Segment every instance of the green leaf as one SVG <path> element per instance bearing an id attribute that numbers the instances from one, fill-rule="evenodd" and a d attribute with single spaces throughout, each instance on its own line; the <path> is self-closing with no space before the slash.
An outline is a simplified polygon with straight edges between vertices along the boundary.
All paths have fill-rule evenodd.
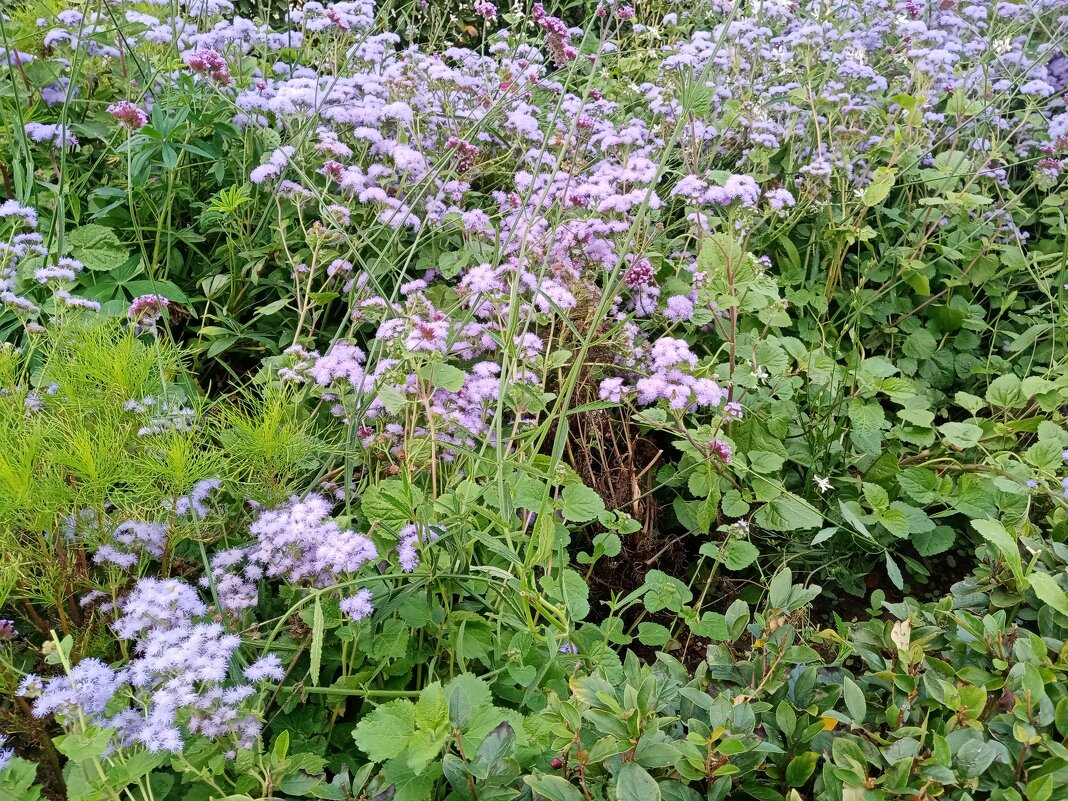
<path id="1" fill-rule="evenodd" d="M 976 778 L 985 772 L 993 762 L 997 755 L 997 751 L 990 743 L 980 740 L 968 740 L 959 746 L 956 755 L 956 762 L 961 775 L 965 778 Z"/>
<path id="2" fill-rule="evenodd" d="M 758 473 L 765 474 L 773 473 L 779 471 L 782 467 L 785 461 L 783 457 L 775 453 L 757 450 L 745 454 L 750 470 Z"/>
<path id="3" fill-rule="evenodd" d="M 404 409 L 408 402 L 407 397 L 388 384 L 381 384 L 376 387 L 375 394 L 382 402 L 384 407 L 392 414 L 398 414 Z"/>
<path id="4" fill-rule="evenodd" d="M 647 611 L 654 613 L 665 609 L 677 613 L 692 599 L 692 592 L 684 582 L 661 571 L 653 569 L 647 572 L 644 583 L 646 590 L 643 600 Z"/>
<path id="5" fill-rule="evenodd" d="M 873 171 L 871 179 L 863 194 L 862 201 L 865 206 L 877 206 L 885 200 L 895 183 L 896 169 L 880 166 Z"/>
<path id="6" fill-rule="evenodd" d="M 884 559 L 888 576 L 892 583 L 899 589 L 903 589 L 904 585 L 903 577 L 899 568 L 896 562 L 892 557 L 889 552 L 885 552 Z"/>
<path id="7" fill-rule="evenodd" d="M 1003 408 L 1013 408 L 1023 405 L 1027 399 L 1022 389 L 1022 381 L 1016 376 L 1010 373 L 999 376 L 989 386 L 985 395 L 987 401 L 993 406 Z"/>
<path id="8" fill-rule="evenodd" d="M 901 539 L 908 538 L 910 531 L 908 519 L 904 513 L 897 509 L 888 508 L 876 513 L 876 518 L 881 525 L 894 536 Z"/>
<path id="9" fill-rule="evenodd" d="M 820 756 L 816 752 L 808 751 L 793 758 L 787 766 L 785 779 L 788 786 L 793 787 L 801 787 L 806 784 L 814 772 Z"/>
<path id="10" fill-rule="evenodd" d="M 572 484 L 565 487 L 562 494 L 563 503 L 562 512 L 566 520 L 581 523 L 592 521 L 605 511 L 605 506 L 603 501 L 595 491 L 581 484 Z"/>
<path id="11" fill-rule="evenodd" d="M 869 482 L 863 482 L 862 489 L 865 499 L 873 510 L 879 511 L 887 508 L 889 504 L 889 497 L 886 491 L 880 485 Z"/>
<path id="12" fill-rule="evenodd" d="M 1065 738 L 1068 738 L 1068 697 L 1064 697 L 1058 702 L 1055 711 L 1055 724 L 1060 735 Z"/>
<path id="13" fill-rule="evenodd" d="M 139 280 L 126 282 L 124 286 L 128 292 L 135 296 L 146 294 L 156 294 L 176 303 L 189 304 L 189 299 L 179 287 L 169 280 L 157 279 L 155 280 Z M 114 281 L 117 276 L 110 276 Z"/>
<path id="14" fill-rule="evenodd" d="M 955 533 L 953 528 L 948 526 L 938 526 L 929 531 L 913 535 L 911 539 L 920 556 L 929 557 L 945 552 L 951 548 L 955 540 Z"/>
<path id="15" fill-rule="evenodd" d="M 989 543 L 996 549 L 1009 566 L 1018 585 L 1023 585 L 1023 574 L 1022 559 L 1016 539 L 1008 532 L 1000 522 L 994 520 L 976 519 L 970 521 L 973 528 Z"/>
<path id="16" fill-rule="evenodd" d="M 922 504 L 928 504 L 939 498 L 938 487 L 938 479 L 934 472 L 925 468 L 911 467 L 898 473 L 896 479 L 899 486 L 912 500 Z"/>
<path id="17" fill-rule="evenodd" d="M 359 722 L 352 733 L 357 746 L 373 761 L 380 762 L 397 757 L 406 747 L 414 731 L 415 725 L 415 705 L 406 699 L 399 699 L 377 707 L 372 713 Z"/>
<path id="18" fill-rule="evenodd" d="M 618 774 L 616 786 L 616 801 L 661 801 L 661 792 L 655 780 L 644 768 L 634 762 L 628 762 L 623 764 Z"/>
<path id="19" fill-rule="evenodd" d="M 471 673 L 463 673 L 453 678 L 445 687 L 445 694 L 449 711 L 449 719 L 453 726 L 461 729 L 467 726 L 474 711 L 491 703 L 491 691 L 485 680 Z"/>
<path id="20" fill-rule="evenodd" d="M 443 362 L 437 362 L 422 367 L 418 372 L 419 376 L 433 387 L 444 389 L 450 392 L 457 392 L 463 387 L 466 377 L 464 371 Z"/>
<path id="21" fill-rule="evenodd" d="M 488 733 L 478 748 L 471 768 L 477 779 L 484 779 L 494 770 L 501 770 L 505 765 L 504 761 L 514 754 L 516 746 L 516 738 L 514 728 L 505 720 Z"/>
<path id="22" fill-rule="evenodd" d="M 1040 600 L 1053 608 L 1059 613 L 1068 617 L 1068 594 L 1062 589 L 1053 576 L 1046 573 L 1036 571 L 1031 573 L 1027 577 L 1028 583 Z"/>
<path id="23" fill-rule="evenodd" d="M 933 335 L 928 331 L 924 329 L 919 329 L 907 337 L 902 348 L 903 352 L 910 357 L 921 360 L 929 359 L 934 356 L 938 348 L 937 341 Z"/>
<path id="24" fill-rule="evenodd" d="M 744 569 L 756 561 L 760 554 L 758 548 L 749 541 L 736 539 L 728 542 L 722 553 L 722 562 L 727 569 L 735 571 Z"/>
<path id="25" fill-rule="evenodd" d="M 590 611 L 589 596 L 589 588 L 579 573 L 570 569 L 564 569 L 561 575 L 564 605 L 572 621 L 580 621 L 586 618 Z"/>
<path id="26" fill-rule="evenodd" d="M 393 785 L 395 791 L 392 796 L 383 796 L 383 801 L 388 798 L 392 801 L 425 801 L 433 796 L 434 789 L 442 772 L 440 764 L 436 763 L 429 764 L 419 770 L 412 769 L 404 760 L 398 759 L 389 761 L 383 770 L 383 777 L 386 783 Z"/>
<path id="27" fill-rule="evenodd" d="M 748 606 L 745 601 L 739 598 L 732 602 L 724 614 L 725 620 L 729 633 L 729 637 L 731 641 L 735 641 L 741 636 L 749 622 L 750 618 L 750 614 Z"/>
<path id="28" fill-rule="evenodd" d="M 791 493 L 786 493 L 760 507 L 754 515 L 754 521 L 758 527 L 770 531 L 787 531 L 816 528 L 822 525 L 824 519 L 813 506 L 803 499 Z"/>
<path id="29" fill-rule="evenodd" d="M 88 224 L 77 228 L 67 234 L 66 243 L 73 257 L 81 262 L 87 269 L 95 271 L 106 271 L 122 265 L 129 257 L 129 251 L 120 241 L 112 229 L 96 224 Z"/>
<path id="30" fill-rule="evenodd" d="M 643 644 L 652 647 L 658 647 L 663 645 L 670 641 L 671 637 L 671 631 L 666 627 L 658 623 L 646 622 L 641 622 L 638 627 L 638 639 Z"/>
<path id="31" fill-rule="evenodd" d="M 789 568 L 785 567 L 772 578 L 768 586 L 768 604 L 772 607 L 778 609 L 786 608 L 793 591 L 792 572 Z"/>
<path id="32" fill-rule="evenodd" d="M 414 718 L 416 727 L 420 729 L 434 730 L 445 725 L 449 720 L 449 710 L 444 691 L 439 682 L 435 681 L 422 689 L 415 706 Z"/>
<path id="33" fill-rule="evenodd" d="M 548 801 L 584 801 L 582 794 L 575 786 L 562 777 L 558 776 L 537 773 L 523 777 L 525 782 L 537 796 Z"/>
<path id="34" fill-rule="evenodd" d="M 55 747 L 69 759 L 75 762 L 100 758 L 106 752 L 111 741 L 114 730 L 109 728 L 101 729 L 90 727 L 87 732 L 62 735 L 54 739 Z"/>
<path id="35" fill-rule="evenodd" d="M 859 450 L 869 453 L 876 453 L 880 451 L 883 434 L 882 430 L 887 426 L 884 409 L 876 402 L 866 403 L 855 398 L 849 403 L 848 414 L 851 427 L 850 432 L 850 439 Z"/>
<path id="36" fill-rule="evenodd" d="M 854 724 L 858 727 L 862 727 L 866 719 L 867 709 L 865 697 L 863 692 L 852 678 L 845 676 L 843 680 L 843 693 L 847 709 Z"/>
<path id="37" fill-rule="evenodd" d="M 730 635 L 728 629 L 725 616 L 722 614 L 714 612 L 705 612 L 699 621 L 695 625 L 691 626 L 691 630 L 695 635 L 717 641 L 725 641 L 730 639 Z"/>
<path id="38" fill-rule="evenodd" d="M 983 429 L 979 426 L 971 423 L 957 422 L 951 422 L 940 425 L 939 430 L 950 444 L 958 448 L 964 449 L 975 447 L 983 436 Z"/>

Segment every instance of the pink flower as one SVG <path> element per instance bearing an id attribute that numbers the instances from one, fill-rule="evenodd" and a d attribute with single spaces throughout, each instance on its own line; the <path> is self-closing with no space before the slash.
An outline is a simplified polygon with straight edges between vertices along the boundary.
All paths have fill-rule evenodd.
<path id="1" fill-rule="evenodd" d="M 125 128 L 132 131 L 140 128 L 146 125 L 148 120 L 145 112 L 134 104 L 127 101 L 121 101 L 108 107 L 107 111 L 112 116 Z"/>

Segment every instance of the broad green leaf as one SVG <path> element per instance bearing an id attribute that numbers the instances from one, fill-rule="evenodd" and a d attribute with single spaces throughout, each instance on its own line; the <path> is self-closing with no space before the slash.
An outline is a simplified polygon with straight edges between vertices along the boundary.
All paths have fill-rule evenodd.
<path id="1" fill-rule="evenodd" d="M 566 520 L 581 523 L 592 521 L 605 511 L 605 506 L 603 501 L 595 491 L 581 484 L 572 484 L 565 487 L 562 494 L 563 505 L 561 510 Z"/>
<path id="2" fill-rule="evenodd" d="M 867 709 L 866 701 L 863 692 L 853 679 L 847 676 L 843 680 L 843 694 L 847 709 L 855 725 L 859 727 L 863 726 L 866 719 Z"/>
<path id="3" fill-rule="evenodd" d="M 793 493 L 786 493 L 760 507 L 754 515 L 754 521 L 759 528 L 770 531 L 787 531 L 816 528 L 823 524 L 823 517 L 811 504 Z"/>
<path id="4" fill-rule="evenodd" d="M 735 571 L 744 569 L 752 564 L 760 555 L 757 547 L 748 541 L 735 539 L 728 542 L 722 553 L 722 563 L 730 570 Z"/>
<path id="5" fill-rule="evenodd" d="M 971 521 L 972 527 L 989 543 L 996 549 L 1009 566 L 1018 585 L 1023 585 L 1023 571 L 1022 560 L 1017 541 L 1004 527 L 1000 522 L 994 520 L 976 519 Z"/>
<path id="6" fill-rule="evenodd" d="M 948 526 L 937 526 L 926 532 L 915 534 L 910 538 L 920 556 L 929 557 L 945 552 L 951 548 L 955 540 L 955 532 L 953 528 Z"/>
<path id="7" fill-rule="evenodd" d="M 450 392 L 458 392 L 463 386 L 467 375 L 461 370 L 451 365 L 441 362 L 437 362 L 425 366 L 419 370 L 419 376 L 433 387 L 444 389 Z"/>
<path id="8" fill-rule="evenodd" d="M 616 801 L 661 801 L 661 792 L 655 780 L 646 770 L 635 762 L 628 762 L 623 764 L 617 777 L 616 788 Z"/>
<path id="9" fill-rule="evenodd" d="M 879 205 L 886 199 L 895 183 L 896 169 L 880 166 L 873 171 L 871 179 L 862 196 L 863 205 L 870 207 Z"/>
<path id="10" fill-rule="evenodd" d="M 1068 594 L 1062 589 L 1053 576 L 1046 573 L 1035 571 L 1027 576 L 1028 583 L 1040 600 L 1052 607 L 1059 613 L 1068 617 Z"/>
<path id="11" fill-rule="evenodd" d="M 802 787 L 808 782 L 815 770 L 819 757 L 816 752 L 808 751 L 793 758 L 787 766 L 785 779 L 788 786 L 793 787 Z"/>
<path id="12" fill-rule="evenodd" d="M 950 444 L 958 448 L 963 449 L 975 447 L 983 436 L 983 429 L 976 424 L 961 422 L 952 422 L 939 425 L 939 430 Z"/>
<path id="13" fill-rule="evenodd" d="M 89 271 L 107 271 L 122 265 L 129 257 L 129 251 L 119 240 L 113 229 L 96 224 L 89 224 L 78 227 L 67 234 L 66 241 L 72 256 L 83 264 Z"/>
<path id="14" fill-rule="evenodd" d="M 462 728 L 466 727 L 474 711 L 491 703 L 491 691 L 485 680 L 471 673 L 463 673 L 453 678 L 445 687 L 445 694 L 448 706 L 450 721 L 455 728 Z"/>
<path id="15" fill-rule="evenodd" d="M 352 733 L 357 746 L 373 761 L 381 762 L 397 756 L 405 749 L 414 732 L 415 722 L 415 705 L 407 699 L 398 699 L 380 706 L 360 721 Z"/>
<path id="16" fill-rule="evenodd" d="M 524 777 L 525 783 L 533 790 L 537 797 L 542 798 L 546 801 L 585 801 L 580 790 L 562 777 L 558 776 L 538 773 Z"/>
<path id="17" fill-rule="evenodd" d="M 1011 373 L 998 376 L 989 386 L 985 395 L 987 401 L 995 407 L 1006 408 L 1013 408 L 1023 405 L 1027 399 L 1022 389 L 1021 379 Z"/>

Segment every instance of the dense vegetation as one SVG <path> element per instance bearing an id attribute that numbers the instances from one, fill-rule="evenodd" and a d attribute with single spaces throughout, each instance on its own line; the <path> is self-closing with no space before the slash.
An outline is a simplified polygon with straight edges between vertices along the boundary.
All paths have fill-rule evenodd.
<path id="1" fill-rule="evenodd" d="M 17 0 L 0 18 L 0 687 L 0 800 L 359 799 L 393 801 L 1058 800 L 1068 784 L 1068 73 L 1067 0 L 744 0 L 554 3 L 309 2 L 286 9 L 210 0 L 171 2 Z"/>

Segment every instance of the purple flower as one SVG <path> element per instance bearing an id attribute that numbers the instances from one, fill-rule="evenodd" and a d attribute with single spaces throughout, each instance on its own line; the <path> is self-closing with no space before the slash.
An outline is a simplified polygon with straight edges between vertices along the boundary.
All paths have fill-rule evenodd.
<path id="1" fill-rule="evenodd" d="M 358 591 L 352 596 L 344 598 L 341 600 L 339 605 L 342 611 L 354 621 L 358 621 L 370 615 L 373 610 L 371 599 L 371 591 L 365 588 Z"/>
<path id="2" fill-rule="evenodd" d="M 30 207 L 24 206 L 15 200 L 8 200 L 0 205 L 0 218 L 15 218 L 19 219 L 27 226 L 31 228 L 36 228 L 38 219 L 36 210 Z"/>
<path id="3" fill-rule="evenodd" d="M 725 405 L 723 412 L 724 418 L 728 420 L 741 420 L 743 417 L 743 410 L 739 402 L 730 402 Z"/>
<path id="4" fill-rule="evenodd" d="M 708 443 L 709 453 L 724 464 L 730 464 L 732 459 L 732 450 L 729 443 L 723 440 L 715 440 Z"/>
<path id="5" fill-rule="evenodd" d="M 427 527 L 414 524 L 410 524 L 401 529 L 398 535 L 400 540 L 396 550 L 398 555 L 398 561 L 403 571 L 407 573 L 413 572 L 420 562 L 420 551 L 422 546 L 437 539 L 439 534 L 435 531 Z"/>
<path id="6" fill-rule="evenodd" d="M 275 654 L 269 654 L 258 659 L 243 671 L 243 676 L 250 682 L 256 682 L 269 680 L 280 682 L 284 679 L 285 673 L 280 658 Z"/>
<path id="7" fill-rule="evenodd" d="M 599 396 L 601 400 L 613 402 L 620 402 L 626 389 L 622 378 L 608 378 L 601 381 L 599 389 Z"/>
<path id="8" fill-rule="evenodd" d="M 186 53 L 183 59 L 186 65 L 196 74 L 209 77 L 212 81 L 223 87 L 230 86 L 233 82 L 232 76 L 225 60 L 218 52 L 208 49 Z"/>
<path id="9" fill-rule="evenodd" d="M 24 130 L 26 134 L 33 142 L 50 144 L 57 148 L 76 147 L 79 143 L 76 137 L 70 132 L 66 126 L 57 124 L 43 124 L 35 122 L 25 124 Z"/>
<path id="10" fill-rule="evenodd" d="M 132 301 L 127 311 L 128 318 L 145 330 L 153 330 L 156 324 L 163 316 L 170 303 L 168 299 L 160 295 L 154 294 L 140 295 Z"/>
<path id="11" fill-rule="evenodd" d="M 694 305 L 690 298 L 684 295 L 677 295 L 669 298 L 667 302 L 664 314 L 667 319 L 673 322 L 687 321 L 692 319 L 694 312 Z"/>
<path id="12" fill-rule="evenodd" d="M 132 131 L 140 128 L 146 125 L 148 121 L 146 113 L 141 109 L 129 101 L 121 101 L 108 107 L 107 111 L 112 116 L 125 128 Z"/>

